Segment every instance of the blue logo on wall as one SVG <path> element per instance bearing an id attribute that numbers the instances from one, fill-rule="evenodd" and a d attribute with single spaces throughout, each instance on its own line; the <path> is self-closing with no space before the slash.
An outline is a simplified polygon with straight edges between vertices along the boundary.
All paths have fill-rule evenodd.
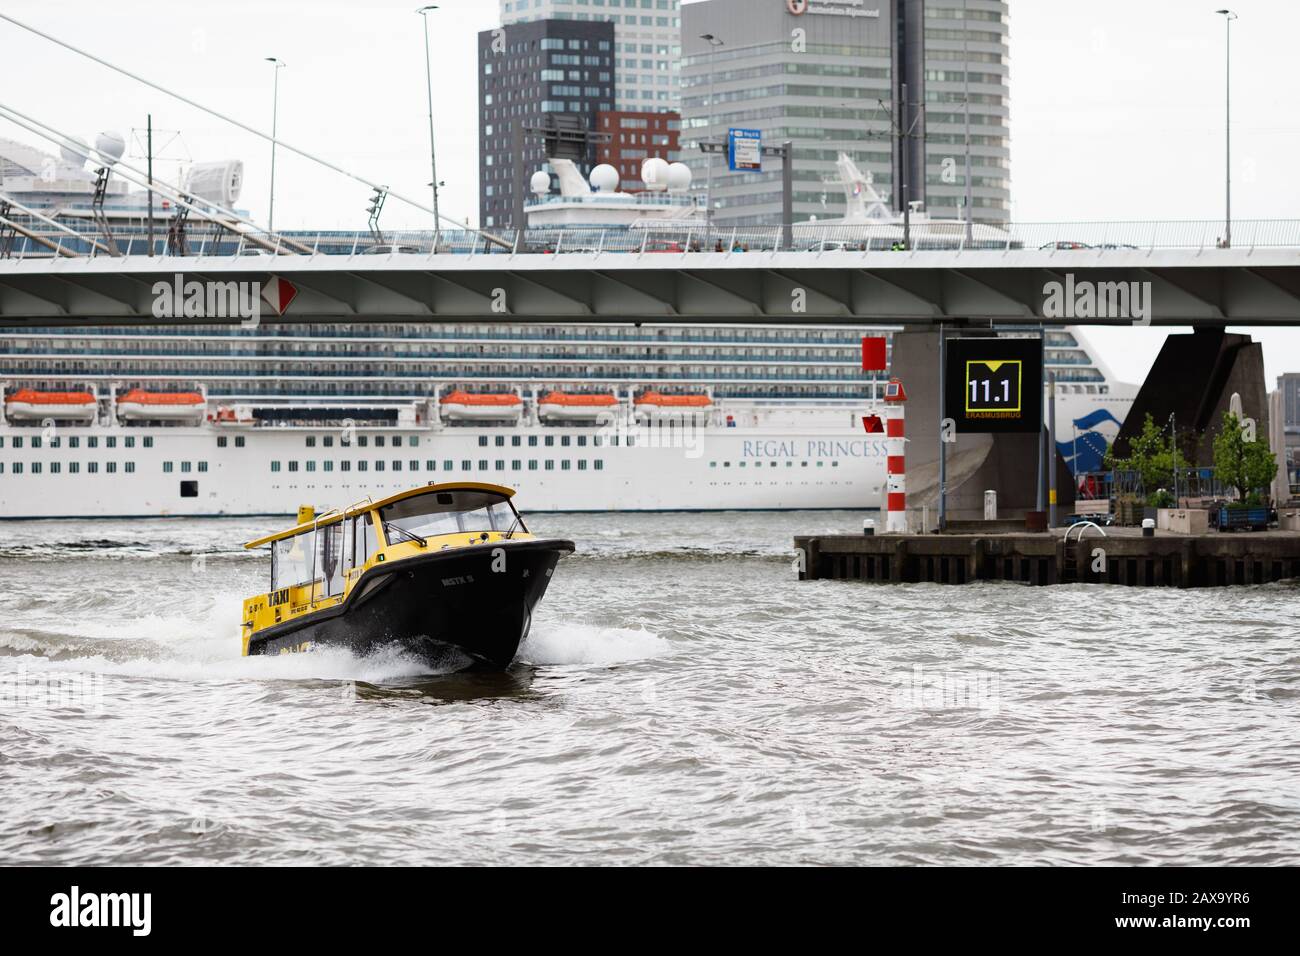
<path id="1" fill-rule="evenodd" d="M 1106 408 L 1096 410 L 1071 422 L 1076 430 L 1073 438 L 1057 441 L 1058 451 L 1075 475 L 1104 470 L 1104 458 L 1109 438 L 1096 428 L 1100 425 L 1113 424 L 1116 433 L 1121 426 L 1121 422 Z"/>

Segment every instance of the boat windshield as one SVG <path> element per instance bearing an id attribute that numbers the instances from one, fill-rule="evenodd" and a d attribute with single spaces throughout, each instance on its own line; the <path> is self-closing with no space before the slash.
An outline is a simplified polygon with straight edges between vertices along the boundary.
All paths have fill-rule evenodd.
<path id="1" fill-rule="evenodd" d="M 272 590 L 309 583 L 317 576 L 314 572 L 315 558 L 313 533 L 309 531 L 274 542 L 272 546 Z"/>
<path id="2" fill-rule="evenodd" d="M 404 499 L 380 509 L 381 518 L 386 528 L 393 526 L 411 535 L 426 537 L 456 533 L 493 531 L 505 533 L 526 531 L 521 518 L 507 497 L 494 492 L 468 490 L 434 491 Z M 389 535 L 390 541 L 407 537 L 399 533 Z"/>

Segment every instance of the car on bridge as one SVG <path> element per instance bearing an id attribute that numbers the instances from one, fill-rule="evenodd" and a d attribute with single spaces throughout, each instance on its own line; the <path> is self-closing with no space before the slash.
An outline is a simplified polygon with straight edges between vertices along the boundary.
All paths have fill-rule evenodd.
<path id="1" fill-rule="evenodd" d="M 644 251 L 648 253 L 682 253 L 686 252 L 686 247 L 682 242 L 669 240 L 653 240 L 646 243 Z"/>
<path id="2" fill-rule="evenodd" d="M 366 255 L 420 254 L 421 250 L 417 246 L 385 243 L 373 246 L 364 250 L 361 254 Z"/>

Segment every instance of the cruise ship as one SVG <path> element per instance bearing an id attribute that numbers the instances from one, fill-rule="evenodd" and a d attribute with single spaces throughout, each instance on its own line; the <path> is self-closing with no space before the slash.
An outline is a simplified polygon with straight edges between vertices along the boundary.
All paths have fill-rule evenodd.
<path id="1" fill-rule="evenodd" d="M 9 518 L 292 514 L 303 504 L 378 497 L 424 481 L 487 481 L 516 487 L 535 511 L 811 509 L 879 508 L 885 473 L 884 437 L 866 433 L 861 422 L 883 397 L 884 377 L 861 370 L 861 338 L 890 332 L 879 327 L 610 324 L 399 323 L 376 317 L 374 321 L 318 325 L 265 322 L 253 330 L 233 326 L 29 327 L 0 331 L 0 515 Z M 1076 330 L 1048 330 L 1046 360 L 1058 375 L 1057 432 L 1063 452 L 1078 471 L 1093 470 L 1131 403 L 1132 389 L 1114 382 Z M 0 141 L 0 192 L 34 209 L 76 208 L 76 189 L 93 190 L 95 178 L 65 157 L 43 158 Z M 636 209 L 625 229 L 693 216 L 674 195 L 628 202 L 613 194 L 602 205 Z M 568 169 L 567 188 L 555 197 L 538 188 L 530 214 L 569 216 L 581 204 Z M 33 168 L 48 162 L 61 165 L 56 196 L 41 194 L 52 181 Z M 223 202 L 239 198 L 226 176 Z"/>

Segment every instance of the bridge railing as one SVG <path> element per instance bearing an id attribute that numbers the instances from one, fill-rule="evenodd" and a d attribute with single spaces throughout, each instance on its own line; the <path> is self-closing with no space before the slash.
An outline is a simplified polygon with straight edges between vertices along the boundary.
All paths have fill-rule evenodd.
<path id="1" fill-rule="evenodd" d="M 1046 222 L 997 224 L 974 223 L 968 231 L 964 223 L 917 218 L 907 231 L 896 221 L 848 225 L 810 221 L 786 227 L 643 221 L 630 228 L 574 225 L 517 232 L 509 229 L 387 230 L 378 235 L 364 231 L 287 231 L 273 237 L 240 233 L 202 223 L 189 225 L 183 246 L 186 255 L 255 258 L 276 255 L 378 256 L 485 255 L 642 255 L 711 252 L 728 254 L 787 252 L 864 254 L 936 251 L 996 253 L 1030 250 L 1065 253 L 1094 253 L 1099 257 L 1113 253 L 1162 250 L 1205 251 L 1226 246 L 1223 220 Z M 70 254 L 96 257 L 110 254 L 105 237 L 86 231 L 84 220 L 71 224 L 81 235 L 69 235 L 41 222 L 11 215 L 10 219 L 30 235 L 0 227 L 0 259 L 48 258 Z M 1231 223 L 1232 249 L 1300 249 L 1300 220 L 1240 220 Z M 157 257 L 182 254 L 157 227 L 151 241 L 140 222 L 118 228 L 113 238 L 118 255 Z"/>

